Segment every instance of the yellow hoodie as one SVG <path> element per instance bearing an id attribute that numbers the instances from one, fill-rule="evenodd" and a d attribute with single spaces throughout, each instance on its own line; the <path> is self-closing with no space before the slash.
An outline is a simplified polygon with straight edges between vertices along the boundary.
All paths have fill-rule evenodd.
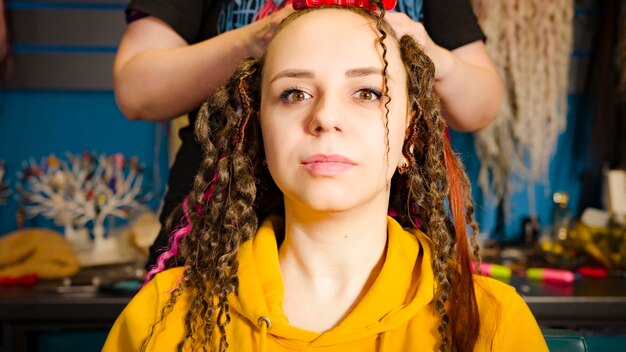
<path id="1" fill-rule="evenodd" d="M 276 233 L 282 233 L 283 221 L 275 216 L 265 220 L 254 238 L 244 244 L 239 252 L 239 293 L 229 297 L 231 321 L 225 328 L 230 350 L 238 352 L 259 351 L 436 351 L 439 344 L 438 317 L 434 309 L 433 298 L 434 281 L 431 265 L 430 242 L 424 234 L 416 230 L 405 230 L 392 218 L 388 218 L 388 241 L 386 258 L 381 272 L 368 292 L 349 315 L 334 328 L 321 333 L 304 330 L 290 325 L 282 307 L 284 292 L 279 266 Z M 488 278 L 475 276 L 476 293 L 481 321 L 481 330 L 474 351 L 549 351 L 534 318 L 525 303 L 512 287 Z M 113 325 L 102 351 L 137 351 L 148 336 L 183 272 L 182 267 L 161 272 L 133 298 Z M 175 351 L 184 334 L 184 317 L 189 307 L 189 296 L 181 295 L 171 313 L 155 326 L 146 351 Z"/>

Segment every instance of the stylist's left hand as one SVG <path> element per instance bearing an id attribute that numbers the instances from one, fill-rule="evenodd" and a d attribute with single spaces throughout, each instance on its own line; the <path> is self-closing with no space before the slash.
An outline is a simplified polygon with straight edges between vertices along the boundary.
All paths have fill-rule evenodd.
<path id="1" fill-rule="evenodd" d="M 405 14 L 400 12 L 386 12 L 384 17 L 395 31 L 399 39 L 406 35 L 410 35 L 431 59 L 435 66 L 435 79 L 440 79 L 445 76 L 450 69 L 454 60 L 450 51 L 438 45 L 431 39 L 422 23 L 415 21 Z"/>

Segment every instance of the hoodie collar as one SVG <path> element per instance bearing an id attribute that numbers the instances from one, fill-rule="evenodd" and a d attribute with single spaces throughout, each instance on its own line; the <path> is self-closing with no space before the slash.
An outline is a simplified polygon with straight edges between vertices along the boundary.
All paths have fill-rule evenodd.
<path id="1" fill-rule="evenodd" d="M 278 258 L 277 236 L 282 236 L 284 231 L 284 222 L 280 217 L 270 216 L 263 222 L 254 238 L 243 244 L 239 254 L 239 286 L 238 295 L 230 295 L 229 300 L 231 307 L 247 318 L 251 323 L 270 334 L 295 341 L 325 345 L 347 342 L 391 330 L 412 318 L 418 310 L 429 304 L 433 297 L 433 275 L 431 267 L 430 248 L 427 237 L 417 229 L 405 230 L 392 218 L 388 216 L 388 239 L 385 262 L 377 278 L 368 292 L 347 317 L 335 327 L 323 333 L 308 331 L 290 325 L 283 309 L 284 289 Z M 260 325 L 261 316 L 271 321 L 271 327 Z"/>

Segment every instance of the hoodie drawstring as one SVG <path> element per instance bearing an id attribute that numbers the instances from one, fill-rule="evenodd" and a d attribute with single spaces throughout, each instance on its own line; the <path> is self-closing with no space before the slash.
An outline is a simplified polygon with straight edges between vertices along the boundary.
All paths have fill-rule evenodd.
<path id="1" fill-rule="evenodd" d="M 260 340 L 260 344 L 259 348 L 260 352 L 266 352 L 267 350 L 267 333 L 272 324 L 270 319 L 269 318 L 265 316 L 261 316 L 258 320 L 258 324 L 259 324 L 261 330 L 260 335 L 261 333 Z"/>

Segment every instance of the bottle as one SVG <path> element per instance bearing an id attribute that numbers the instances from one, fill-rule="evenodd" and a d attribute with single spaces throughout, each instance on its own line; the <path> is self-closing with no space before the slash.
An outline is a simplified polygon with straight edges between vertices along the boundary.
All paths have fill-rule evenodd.
<path id="1" fill-rule="evenodd" d="M 556 242 L 563 242 L 567 240 L 569 232 L 571 219 L 571 214 L 568 207 L 569 195 L 565 192 L 555 192 L 553 195 L 554 210 L 553 213 L 553 235 Z"/>

